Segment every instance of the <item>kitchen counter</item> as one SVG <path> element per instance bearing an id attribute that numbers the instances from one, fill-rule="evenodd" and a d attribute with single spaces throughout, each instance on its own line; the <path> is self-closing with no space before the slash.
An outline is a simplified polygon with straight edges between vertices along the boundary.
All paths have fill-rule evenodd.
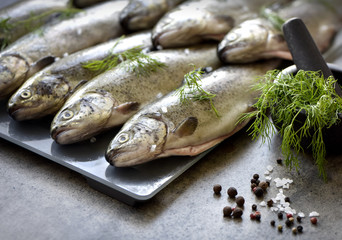
<path id="1" fill-rule="evenodd" d="M 329 154 L 327 167 L 328 179 L 326 183 L 318 175 L 318 171 L 310 154 L 299 155 L 300 165 L 299 171 L 289 170 L 282 164 L 277 164 L 277 159 L 281 158 L 280 147 L 281 140 L 279 136 L 274 136 L 270 144 L 262 144 L 261 140 L 252 141 L 245 128 L 219 145 L 189 169 L 173 181 L 149 201 L 133 206 L 123 203 L 91 188 L 83 176 L 67 168 L 0 138 L 0 239 L 12 240 L 19 239 L 152 239 L 322 239 L 342 239 L 342 153 Z M 269 207 L 259 205 L 264 201 L 274 198 L 281 192 L 290 198 L 290 207 L 298 213 L 302 212 L 306 215 L 299 224 L 296 219 L 293 226 L 303 225 L 303 233 L 293 234 L 291 228 L 285 225 L 285 219 L 279 220 L 276 212 Z M 236 206 L 234 200 L 228 197 L 226 192 L 229 187 L 235 187 L 239 195 L 245 198 L 242 218 L 236 219 L 223 216 L 222 210 L 226 206 Z M 251 190 L 250 181 L 254 173 L 260 174 L 260 180 L 265 180 L 267 176 L 272 178 L 266 194 L 260 198 L 256 197 Z M 274 180 L 278 178 L 287 178 L 293 180 L 288 189 L 278 188 Z M 251 204 L 256 204 L 261 214 L 260 221 L 250 219 Z M 310 222 L 309 215 L 313 211 L 319 212 L 318 223 L 315 225 Z M 214 195 L 213 184 L 222 184 L 221 195 Z M 335 57 L 334 61 L 342 66 L 341 58 Z M 272 171 L 265 175 L 266 167 L 272 167 Z M 282 232 L 277 230 L 278 223 L 284 227 Z M 275 227 L 270 225 L 271 219 L 276 221 Z"/>

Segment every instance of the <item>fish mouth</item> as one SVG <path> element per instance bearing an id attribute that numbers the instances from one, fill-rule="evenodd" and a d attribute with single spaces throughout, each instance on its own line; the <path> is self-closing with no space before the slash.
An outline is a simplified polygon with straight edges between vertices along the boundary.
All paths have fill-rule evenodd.
<path id="1" fill-rule="evenodd" d="M 52 139 L 54 139 L 57 143 L 62 145 L 71 144 L 79 141 L 79 138 L 75 139 L 73 136 L 75 131 L 73 128 L 67 127 L 57 127 L 59 128 L 55 128 L 51 129 L 50 136 L 51 134 Z"/>
<path id="2" fill-rule="evenodd" d="M 235 56 L 241 57 L 240 53 L 241 55 L 245 50 L 246 52 L 246 44 L 241 43 L 239 44 L 230 45 L 224 46 L 222 49 L 219 45 L 217 50 L 219 59 L 224 63 L 236 62 L 240 60 L 238 59 L 234 59 L 234 55 Z M 241 61 L 243 62 L 243 58 Z"/>
<path id="3" fill-rule="evenodd" d="M 117 167 L 129 167 L 141 164 L 147 161 L 143 158 L 138 157 L 136 158 L 132 158 L 126 159 L 128 158 L 123 159 L 120 157 L 124 154 L 127 154 L 127 152 L 121 152 L 120 149 L 114 149 L 116 150 L 111 149 L 110 151 L 106 151 L 105 156 L 106 161 L 111 165 Z M 135 151 L 130 151 L 133 152 Z"/>

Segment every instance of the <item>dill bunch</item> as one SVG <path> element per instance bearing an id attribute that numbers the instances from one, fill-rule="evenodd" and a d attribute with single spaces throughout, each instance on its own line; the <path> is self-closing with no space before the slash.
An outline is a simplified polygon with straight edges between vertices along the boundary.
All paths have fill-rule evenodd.
<path id="1" fill-rule="evenodd" d="M 253 139 L 258 139 L 261 135 L 263 144 L 266 140 L 270 141 L 272 135 L 278 130 L 282 138 L 281 149 L 285 159 L 285 165 L 291 169 L 299 167 L 298 154 L 305 150 L 302 145 L 304 140 L 311 140 L 308 146 L 311 150 L 320 174 L 326 181 L 325 163 L 326 149 L 323 137 L 324 129 L 329 128 L 340 121 L 338 114 L 342 112 L 342 98 L 337 95 L 335 91 L 335 84 L 338 84 L 336 79 L 332 77 L 325 79 L 320 72 L 299 70 L 296 75 L 289 74 L 285 75 L 283 74 L 276 78 L 280 72 L 279 70 L 273 70 L 267 72 L 253 88 L 262 93 L 253 106 L 255 110 L 242 116 L 239 121 L 241 121 L 251 118 L 255 118 L 255 120 L 248 129 Z M 272 116 L 273 122 L 269 119 L 269 114 Z"/>
<path id="2" fill-rule="evenodd" d="M 184 81 L 182 86 L 176 90 L 175 94 L 178 95 L 182 104 L 185 103 L 189 102 L 191 100 L 195 101 L 199 101 L 208 100 L 212 109 L 217 117 L 219 117 L 219 114 L 217 110 L 214 105 L 212 99 L 217 96 L 216 95 L 204 90 L 201 85 L 202 77 L 205 72 L 203 69 L 196 69 L 194 65 L 194 70 L 184 75 Z"/>

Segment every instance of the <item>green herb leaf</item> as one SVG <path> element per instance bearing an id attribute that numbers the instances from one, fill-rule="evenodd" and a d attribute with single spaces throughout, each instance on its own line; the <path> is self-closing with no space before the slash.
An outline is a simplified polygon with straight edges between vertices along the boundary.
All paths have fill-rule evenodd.
<path id="1" fill-rule="evenodd" d="M 286 21 L 282 18 L 274 11 L 269 8 L 262 8 L 261 11 L 261 16 L 267 19 L 278 31 L 282 31 L 282 26 L 285 22 Z"/>
<path id="2" fill-rule="evenodd" d="M 204 71 L 200 69 L 196 69 L 194 65 L 194 70 L 184 75 L 184 82 L 183 86 L 182 86 L 176 90 L 175 94 L 179 96 L 181 103 L 186 103 L 191 100 L 195 101 L 199 101 L 208 100 L 212 109 L 217 117 L 219 117 L 219 114 L 213 103 L 213 98 L 217 96 L 216 95 L 204 90 L 201 86 L 200 83 L 202 80 L 202 76 L 204 73 Z"/>
<path id="3" fill-rule="evenodd" d="M 311 140 L 309 147 L 312 149 L 313 156 L 321 176 L 326 180 L 325 161 L 326 150 L 323 138 L 323 129 L 331 127 L 339 121 L 338 114 L 342 112 L 342 98 L 337 95 L 334 87 L 337 82 L 332 76 L 325 80 L 320 72 L 306 71 L 300 70 L 295 76 L 291 75 L 283 75 L 278 78 L 280 72 L 277 69 L 269 72 L 252 88 L 256 90 L 261 91 L 261 95 L 253 106 L 255 111 L 245 114 L 240 118 L 240 122 L 250 118 L 255 118 L 255 120 L 250 126 L 248 130 L 253 137 L 255 139 L 261 136 L 264 143 L 265 139 L 270 140 L 275 131 L 275 125 L 283 139 L 281 145 L 282 153 L 285 158 L 285 163 L 290 169 L 294 168 L 298 169 L 299 165 L 297 155 L 304 150 L 301 143 L 303 139 Z M 301 125 L 298 124 L 300 112 L 304 113 L 305 119 L 300 119 Z M 269 117 L 269 112 L 273 120 L 273 124 Z"/>

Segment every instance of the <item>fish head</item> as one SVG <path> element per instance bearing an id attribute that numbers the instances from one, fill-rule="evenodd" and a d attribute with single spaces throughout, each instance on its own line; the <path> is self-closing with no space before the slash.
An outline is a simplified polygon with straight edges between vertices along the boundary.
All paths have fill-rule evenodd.
<path id="1" fill-rule="evenodd" d="M 15 91 L 17 87 L 19 87 L 26 78 L 27 73 L 29 70 L 29 65 L 25 59 L 19 55 L 17 54 L 3 54 L 0 58 L 0 99 L 6 97 Z"/>
<path id="2" fill-rule="evenodd" d="M 105 154 L 106 160 L 112 165 L 119 167 L 124 167 L 131 166 L 143 163 L 155 158 L 161 153 L 167 136 L 167 126 L 162 120 L 160 114 L 146 115 L 142 115 L 134 119 L 127 122 L 110 143 Z"/>
<path id="3" fill-rule="evenodd" d="M 255 61 L 269 58 L 276 57 L 276 50 L 282 50 L 287 47 L 285 41 L 280 31 L 276 30 L 267 20 L 261 19 L 254 19 L 252 20 L 248 20 L 233 28 L 218 45 L 218 55 L 224 63 L 242 63 Z"/>
<path id="4" fill-rule="evenodd" d="M 104 91 L 100 91 L 96 92 L 88 92 L 80 94 L 77 92 L 75 93 L 76 97 L 73 95 L 64 105 L 55 116 L 51 124 L 50 135 L 58 144 L 69 144 L 88 139 L 102 131 L 107 122 L 111 116 L 113 107 L 115 103 L 110 94 Z"/>
<path id="5" fill-rule="evenodd" d="M 192 9 L 186 9 L 186 11 L 171 11 L 158 22 L 153 29 L 152 34 L 153 45 L 158 48 L 159 47 L 165 48 L 170 47 L 176 47 L 187 46 L 209 40 L 215 40 L 220 41 L 225 35 L 234 25 L 234 20 L 228 16 L 217 16 L 206 11 L 203 9 L 196 8 Z"/>
<path id="6" fill-rule="evenodd" d="M 7 110 L 11 117 L 16 120 L 19 121 L 38 118 L 57 112 L 64 102 L 66 97 L 70 91 L 70 86 L 65 80 L 63 76 L 59 75 L 41 74 L 36 74 L 26 81 L 11 97 L 8 102 Z"/>
<path id="7" fill-rule="evenodd" d="M 141 0 L 131 1 L 129 3 L 120 13 L 119 20 L 120 18 L 120 23 L 126 30 L 131 31 L 135 31 L 139 30 L 148 29 L 152 27 L 162 14 L 163 7 L 166 9 L 167 6 L 157 5 L 159 4 L 153 4 L 149 1 Z"/>

